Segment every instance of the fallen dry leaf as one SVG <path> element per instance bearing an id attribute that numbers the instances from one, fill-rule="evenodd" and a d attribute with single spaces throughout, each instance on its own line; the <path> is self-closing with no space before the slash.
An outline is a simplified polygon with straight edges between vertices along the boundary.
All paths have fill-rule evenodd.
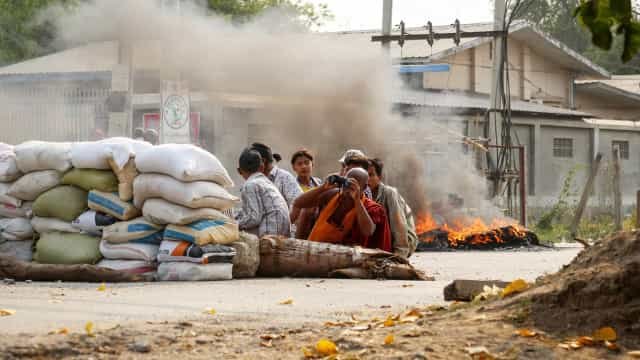
<path id="1" fill-rule="evenodd" d="M 94 326 L 93 322 L 90 321 L 85 324 L 85 329 L 87 336 L 92 337 L 96 336 L 95 335 L 94 330 Z"/>
<path id="2" fill-rule="evenodd" d="M 414 285 L 412 284 L 403 284 L 402 287 L 405 288 L 414 287 Z"/>
<path id="3" fill-rule="evenodd" d="M 313 358 L 315 355 L 313 351 L 305 347 L 302 348 L 303 356 L 306 358 Z"/>
<path id="4" fill-rule="evenodd" d="M 206 308 L 204 311 L 205 314 L 214 315 L 216 314 L 216 310 L 213 308 Z"/>
<path id="5" fill-rule="evenodd" d="M 575 341 L 585 346 L 591 346 L 595 344 L 594 338 L 586 336 L 581 336 L 583 337 L 580 337 Z"/>
<path id="6" fill-rule="evenodd" d="M 525 280 L 521 279 L 516 279 L 506 286 L 502 291 L 501 295 L 502 297 L 506 297 L 523 291 L 527 289 L 529 286 Z"/>
<path id="7" fill-rule="evenodd" d="M 335 343 L 330 340 L 326 339 L 320 339 L 316 344 L 316 350 L 320 355 L 325 356 L 334 355 L 338 353 L 338 349 Z"/>
<path id="8" fill-rule="evenodd" d="M 519 329 L 515 331 L 515 334 L 522 337 L 534 337 L 538 335 L 538 333 L 529 329 Z"/>
<path id="9" fill-rule="evenodd" d="M 620 350 L 616 343 L 606 340 L 605 339 L 604 344 L 607 349 L 612 351 L 616 351 L 616 352 Z"/>
<path id="10" fill-rule="evenodd" d="M 483 346 L 479 346 L 475 347 L 469 347 L 465 349 L 472 359 L 479 360 L 495 360 L 495 356 L 494 356 L 490 353 L 489 352 L 487 348 Z"/>
<path id="11" fill-rule="evenodd" d="M 390 316 L 383 322 L 383 326 L 386 327 L 390 327 L 395 326 L 396 322 L 393 318 L 394 317 Z"/>
<path id="12" fill-rule="evenodd" d="M 385 337 L 384 342 L 384 344 L 387 345 L 392 345 L 394 343 L 395 339 L 394 335 L 393 334 L 389 334 Z"/>
<path id="13" fill-rule="evenodd" d="M 562 343 L 558 344 L 558 347 L 566 350 L 570 350 L 571 348 L 569 344 L 567 343 Z"/>
<path id="14" fill-rule="evenodd" d="M 594 332 L 592 336 L 594 340 L 599 341 L 616 341 L 617 339 L 617 334 L 615 330 L 611 327 L 602 327 Z"/>
<path id="15" fill-rule="evenodd" d="M 260 346 L 264 347 L 271 348 L 273 347 L 273 343 L 272 340 L 267 340 L 269 341 L 264 341 L 260 343 Z"/>
<path id="16" fill-rule="evenodd" d="M 0 317 L 5 316 L 10 316 L 15 314 L 16 312 L 15 310 L 9 309 L 0 309 Z"/>
<path id="17" fill-rule="evenodd" d="M 107 284 L 103 283 L 97 288 L 97 291 L 106 291 L 106 285 Z"/>
<path id="18" fill-rule="evenodd" d="M 69 333 L 69 329 L 65 327 L 59 329 L 57 329 L 50 332 L 48 333 L 51 334 L 58 334 L 67 335 Z"/>
<path id="19" fill-rule="evenodd" d="M 287 299 L 282 301 L 278 304 L 283 305 L 292 305 L 293 303 L 293 299 Z"/>
<path id="20" fill-rule="evenodd" d="M 369 330 L 371 329 L 371 325 L 360 325 L 362 326 L 357 326 L 350 328 L 350 330 L 357 331 L 364 331 Z"/>

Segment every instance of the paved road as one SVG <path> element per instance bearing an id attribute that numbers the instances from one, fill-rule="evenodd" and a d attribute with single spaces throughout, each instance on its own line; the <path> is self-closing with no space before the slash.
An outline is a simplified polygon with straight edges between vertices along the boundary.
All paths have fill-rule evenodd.
<path id="1" fill-rule="evenodd" d="M 532 280 L 546 272 L 554 272 L 567 263 L 577 254 L 579 248 L 564 248 L 559 250 L 534 252 L 521 251 L 509 252 L 487 251 L 421 253 L 412 258 L 413 264 L 436 276 L 436 281 L 426 282 L 319 279 L 253 279 L 222 282 L 183 283 L 108 284 L 106 292 L 97 291 L 97 284 L 75 283 L 20 283 L 13 285 L 0 285 L 0 308 L 16 309 L 16 315 L 0 318 L 0 334 L 25 332 L 44 333 L 60 327 L 67 327 L 79 331 L 87 321 L 93 321 L 100 328 L 131 322 L 197 319 L 206 307 L 216 308 L 218 318 L 242 321 L 267 321 L 271 324 L 299 324 L 308 321 L 325 321 L 354 312 L 365 312 L 391 305 L 395 309 L 416 305 L 432 304 L 442 302 L 442 288 L 452 280 L 458 278 L 511 280 L 517 278 Z M 279 305 L 284 299 L 293 299 L 293 305 Z"/>

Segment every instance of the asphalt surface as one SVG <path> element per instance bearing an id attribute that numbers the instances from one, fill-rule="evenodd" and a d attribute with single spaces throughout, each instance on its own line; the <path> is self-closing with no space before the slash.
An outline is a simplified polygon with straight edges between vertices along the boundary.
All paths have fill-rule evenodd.
<path id="1" fill-rule="evenodd" d="M 271 324 L 300 324 L 312 321 L 325 321 L 347 316 L 352 313 L 364 313 L 382 308 L 397 309 L 418 305 L 426 305 L 444 302 L 441 289 L 454 279 L 492 279 L 509 281 L 518 278 L 532 280 L 545 273 L 554 272 L 573 258 L 580 249 L 574 246 L 557 250 L 537 251 L 480 251 L 420 253 L 411 258 L 415 266 L 435 276 L 436 281 L 395 281 L 279 278 L 275 279 L 254 279 L 213 282 L 187 282 L 131 284 L 107 284 L 107 291 L 98 291 L 98 284 L 76 283 L 17 283 L 13 285 L 0 285 L 0 309 L 11 309 L 16 311 L 15 315 L 0 317 L 0 334 L 43 333 L 63 327 L 79 331 L 87 321 L 95 322 L 97 329 L 140 322 L 192 320 L 207 316 L 203 311 L 207 308 L 214 308 L 218 319 L 242 322 L 259 322 Z M 292 304 L 283 306 L 280 302 L 292 299 Z"/>

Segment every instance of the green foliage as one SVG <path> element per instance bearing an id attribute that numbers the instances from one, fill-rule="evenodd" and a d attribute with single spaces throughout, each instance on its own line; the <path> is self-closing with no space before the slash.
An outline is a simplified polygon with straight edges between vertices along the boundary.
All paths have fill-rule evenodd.
<path id="1" fill-rule="evenodd" d="M 224 16 L 234 23 L 244 23 L 251 20 L 257 15 L 267 10 L 277 8 L 283 10 L 291 15 L 292 19 L 300 25 L 306 28 L 322 25 L 325 21 L 330 20 L 333 16 L 326 4 L 320 4 L 316 5 L 299 0 L 207 0 L 208 8 L 220 15 Z"/>
<path id="2" fill-rule="evenodd" d="M 631 60 L 640 50 L 640 23 L 636 21 L 633 15 L 633 8 L 630 0 L 581 0 L 574 13 L 580 24 L 586 28 L 591 32 L 593 45 L 605 50 L 611 50 L 613 43 L 614 35 L 622 36 L 623 40 L 621 59 L 625 63 Z"/>

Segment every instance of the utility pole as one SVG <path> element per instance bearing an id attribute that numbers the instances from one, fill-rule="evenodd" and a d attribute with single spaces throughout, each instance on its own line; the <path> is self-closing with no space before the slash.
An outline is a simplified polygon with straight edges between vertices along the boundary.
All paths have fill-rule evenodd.
<path id="1" fill-rule="evenodd" d="M 485 128 L 487 132 L 483 135 L 497 146 L 502 146 L 502 125 L 504 120 L 502 111 L 503 110 L 503 91 L 504 87 L 503 66 L 503 38 L 500 36 L 494 36 L 493 41 L 493 49 L 492 76 L 490 96 L 490 107 L 488 115 L 489 124 Z M 487 154 L 490 158 L 488 171 L 492 174 L 493 182 L 493 187 L 492 192 L 494 196 L 500 191 L 501 181 L 498 171 L 498 165 L 499 147 Z M 504 31 L 505 4 L 505 0 L 494 0 L 494 24 L 493 28 L 495 32 Z"/>
<path id="2" fill-rule="evenodd" d="M 392 20 L 392 14 L 393 0 L 383 0 L 382 19 L 382 36 L 388 36 L 391 34 Z M 386 53 L 388 55 L 390 51 L 390 40 L 384 40 L 380 42 L 383 49 Z"/>

